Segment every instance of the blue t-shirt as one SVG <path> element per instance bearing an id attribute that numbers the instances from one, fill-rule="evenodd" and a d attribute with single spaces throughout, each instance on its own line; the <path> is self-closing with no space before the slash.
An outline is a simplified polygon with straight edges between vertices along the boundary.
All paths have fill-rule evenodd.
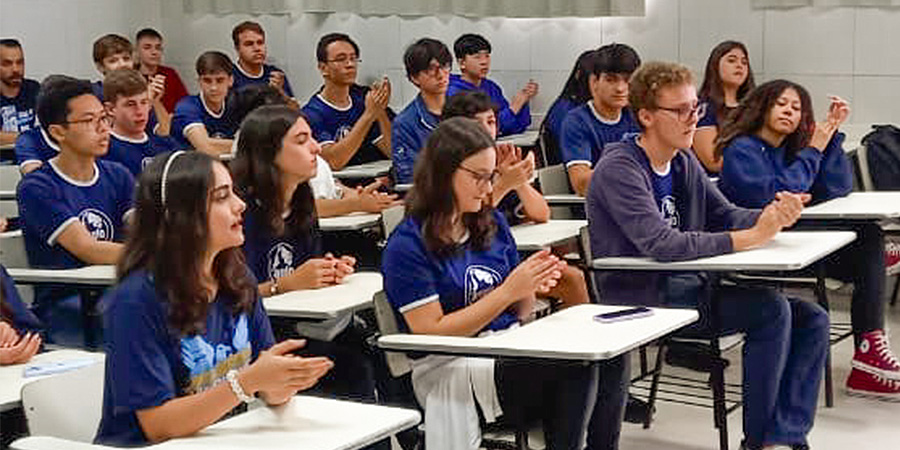
<path id="1" fill-rule="evenodd" d="M 19 134 L 15 142 L 14 153 L 15 151 L 16 161 L 20 168 L 26 164 L 37 162 L 43 163 L 56 156 L 59 152 L 59 147 L 47 134 L 41 126 L 38 126 L 29 130 Z"/>
<path id="2" fill-rule="evenodd" d="M 137 420 L 136 411 L 157 407 L 172 399 L 205 391 L 223 380 L 229 370 L 242 368 L 257 358 L 260 352 L 275 344 L 270 324 L 261 300 L 257 299 L 250 313 L 233 314 L 230 307 L 231 299 L 221 292 L 209 306 L 203 333 L 189 336 L 182 335 L 168 324 L 168 301 L 155 284 L 154 278 L 144 269 L 130 274 L 105 296 L 103 304 L 108 306 L 104 314 L 106 367 L 102 417 L 95 443 L 117 446 L 132 446 L 149 444 Z"/>
<path id="3" fill-rule="evenodd" d="M 300 234 L 288 234 L 280 236 L 275 236 L 264 223 L 265 219 L 257 201 L 253 198 L 247 198 L 247 210 L 244 216 L 243 226 L 245 239 L 243 247 L 248 265 L 255 276 L 258 280 L 265 281 L 288 275 L 291 270 L 299 266 L 309 259 L 321 256 L 321 241 L 316 223 L 310 233 Z"/>
<path id="4" fill-rule="evenodd" d="M 210 138 L 232 139 L 236 128 L 228 115 L 228 101 L 226 100 L 223 110 L 218 114 L 211 112 L 202 98 L 202 94 L 183 97 L 177 104 L 170 128 L 170 136 L 175 142 L 179 149 L 185 149 L 192 148 L 192 144 L 187 140 L 186 132 L 196 126 L 204 126 Z"/>
<path id="5" fill-rule="evenodd" d="M 365 89 L 350 89 L 350 105 L 340 108 L 327 102 L 320 93 L 313 95 L 303 109 L 309 120 L 309 125 L 313 131 L 314 137 L 321 146 L 336 143 L 345 137 L 363 114 L 365 110 Z M 373 122 L 360 146 L 346 165 L 357 165 L 386 158 L 376 144 L 382 137 L 378 122 Z"/>
<path id="6" fill-rule="evenodd" d="M 531 124 L 530 108 L 527 102 L 518 113 L 513 113 L 508 102 L 504 96 L 502 89 L 498 84 L 486 78 L 477 86 L 465 80 L 458 74 L 451 74 L 446 95 L 450 97 L 460 92 L 475 90 L 480 90 L 489 96 L 491 100 L 497 108 L 497 114 L 498 136 L 502 136 L 521 133 Z"/>
<path id="7" fill-rule="evenodd" d="M 444 313 L 449 314 L 473 303 L 501 284 L 519 262 L 518 252 L 507 222 L 499 212 L 493 211 L 493 217 L 498 228 L 487 250 L 475 250 L 467 243 L 462 243 L 454 254 L 447 257 L 439 257 L 426 249 L 420 222 L 408 215 L 390 236 L 383 256 L 382 271 L 384 278 L 384 289 L 388 299 L 395 311 L 400 315 L 434 301 L 439 301 Z M 504 330 L 518 321 L 516 314 L 508 309 L 492 320 L 485 328 L 491 330 Z M 400 320 L 401 326 L 407 329 L 404 320 Z"/>
<path id="8" fill-rule="evenodd" d="M 255 77 L 243 70 L 240 65 L 236 63 L 233 70 L 233 84 L 232 89 L 236 90 L 248 85 L 257 84 L 268 84 L 271 73 L 275 71 L 285 73 L 283 89 L 285 94 L 289 97 L 294 97 L 294 95 L 289 80 L 284 71 L 273 65 L 263 64 L 263 70 L 261 75 Z"/>
<path id="9" fill-rule="evenodd" d="M 638 125 L 630 109 L 624 107 L 617 122 L 609 122 L 602 118 L 593 106 L 593 102 L 589 101 L 569 112 L 563 121 L 560 141 L 562 157 L 567 167 L 578 164 L 582 164 L 593 167 L 601 156 L 604 146 L 610 143 L 617 142 L 629 135 L 640 133 Z"/>
<path id="10" fill-rule="evenodd" d="M 545 130 L 545 140 L 547 160 L 546 163 L 548 166 L 563 163 L 560 147 L 560 138 L 562 131 L 562 124 L 569 111 L 579 106 L 579 104 L 568 99 L 564 98 L 558 98 L 552 105 L 546 115 L 542 126 Z"/>
<path id="11" fill-rule="evenodd" d="M 3 319 L 8 319 L 13 327 L 21 334 L 30 332 L 34 333 L 38 333 L 43 330 L 43 326 L 38 318 L 30 311 L 28 307 L 22 300 L 15 286 L 15 282 L 8 273 L 4 266 L 0 263 L 0 290 L 2 290 L 2 302 L 8 306 L 11 312 L 11 317 L 3 317 Z"/>
<path id="12" fill-rule="evenodd" d="M 124 165 L 136 179 L 143 169 L 155 155 L 169 151 L 174 150 L 175 146 L 169 138 L 145 133 L 143 139 L 136 140 L 121 136 L 111 132 L 110 136 L 108 152 L 102 159 L 116 162 Z"/>
<path id="13" fill-rule="evenodd" d="M 417 95 L 415 99 L 392 121 L 392 160 L 397 184 L 408 184 L 412 183 L 415 162 L 419 153 L 424 146 L 430 133 L 437 127 L 440 117 L 428 111 L 421 95 Z"/>
<path id="14" fill-rule="evenodd" d="M 29 79 L 23 79 L 18 96 L 10 98 L 0 94 L 0 131 L 6 132 L 21 133 L 37 127 L 37 117 L 35 111 L 37 96 L 41 85 L 36 81 Z"/>
<path id="15" fill-rule="evenodd" d="M 99 160 L 95 163 L 94 178 L 86 183 L 73 180 L 61 172 L 52 160 L 40 168 L 22 178 L 18 186 L 17 199 L 23 225 L 23 231 L 29 263 L 34 267 L 59 269 L 80 267 L 85 264 L 56 242 L 58 237 L 69 225 L 79 220 L 95 239 L 103 241 L 121 241 L 124 237 L 125 215 L 131 208 L 135 183 L 132 174 L 123 166 L 114 162 Z"/>
<path id="16" fill-rule="evenodd" d="M 699 118 L 697 128 L 708 127 L 718 127 L 722 124 L 718 123 L 717 112 L 718 111 L 713 102 L 708 99 L 701 99 L 700 104 Z M 725 107 L 723 119 L 734 110 L 737 108 L 735 107 Z"/>
<path id="17" fill-rule="evenodd" d="M 651 167 L 649 167 L 650 178 L 653 191 L 654 199 L 659 209 L 662 219 L 673 228 L 678 229 L 679 223 L 679 217 L 676 202 L 673 191 L 673 180 L 670 161 L 668 164 L 664 174 L 659 173 Z"/>

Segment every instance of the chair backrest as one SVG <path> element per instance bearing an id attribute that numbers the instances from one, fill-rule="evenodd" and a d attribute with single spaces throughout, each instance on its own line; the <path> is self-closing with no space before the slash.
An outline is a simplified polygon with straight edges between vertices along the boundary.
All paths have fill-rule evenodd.
<path id="1" fill-rule="evenodd" d="M 592 303 L 600 303 L 600 295 L 595 276 L 595 272 L 590 269 L 593 258 L 591 248 L 590 239 L 590 235 L 588 226 L 582 226 L 579 232 L 578 248 L 582 266 L 590 297 Z"/>
<path id="2" fill-rule="evenodd" d="M 28 261 L 25 246 L 24 237 L 21 230 L 0 233 L 0 261 L 6 268 L 26 268 L 30 267 Z"/>
<path id="3" fill-rule="evenodd" d="M 398 205 L 386 209 L 381 212 L 383 230 L 385 239 L 387 239 L 398 224 L 403 220 L 405 213 L 405 205 Z"/>
<path id="4" fill-rule="evenodd" d="M 18 166 L 14 165 L 0 165 L 0 191 L 15 191 L 21 176 Z M 0 203 L 0 216 L 5 218 L 16 217 L 19 215 L 17 202 L 14 200 L 2 200 Z"/>
<path id="5" fill-rule="evenodd" d="M 537 170 L 537 174 L 541 189 L 541 191 L 544 195 L 559 194 L 568 194 L 572 193 L 569 183 L 567 172 L 563 163 L 546 167 Z M 573 216 L 571 208 L 566 206 L 559 206 L 555 207 L 551 207 L 551 216 L 555 219 L 571 219 Z"/>
<path id="6" fill-rule="evenodd" d="M 101 417 L 104 381 L 104 364 L 100 361 L 89 366 L 54 375 L 26 384 L 22 389 L 22 401 L 31 435 L 38 436 L 50 436 L 82 442 L 91 442 L 96 434 Z"/>
<path id="7" fill-rule="evenodd" d="M 380 334 L 382 335 L 397 334 L 400 332 L 396 317 L 384 291 L 379 291 L 374 295 L 373 300 L 374 308 Z M 397 378 L 409 373 L 412 369 L 410 360 L 404 353 L 396 352 L 385 352 L 385 356 L 389 371 L 393 377 Z"/>

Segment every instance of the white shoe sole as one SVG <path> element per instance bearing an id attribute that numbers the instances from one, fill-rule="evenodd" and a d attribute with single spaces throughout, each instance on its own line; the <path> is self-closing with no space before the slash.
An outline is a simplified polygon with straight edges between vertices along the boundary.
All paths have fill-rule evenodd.
<path id="1" fill-rule="evenodd" d="M 870 399 L 884 401 L 889 402 L 900 403 L 900 393 L 894 394 L 875 393 L 870 391 L 858 390 L 852 388 L 846 387 L 845 390 L 848 396 Z"/>
<path id="2" fill-rule="evenodd" d="M 855 368 L 868 373 L 884 378 L 896 381 L 900 381 L 900 372 L 896 371 L 889 371 L 865 364 L 854 359 L 855 360 L 851 360 L 851 367 Z"/>

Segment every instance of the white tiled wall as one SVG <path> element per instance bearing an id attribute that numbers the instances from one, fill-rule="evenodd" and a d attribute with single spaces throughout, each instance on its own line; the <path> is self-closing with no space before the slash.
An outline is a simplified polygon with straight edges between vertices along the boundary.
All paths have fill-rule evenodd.
<path id="1" fill-rule="evenodd" d="M 801 8 L 781 10 L 753 10 L 749 0 L 648 0 L 645 18 L 473 19 L 457 17 L 362 17 L 348 14 L 273 16 L 254 17 L 267 29 L 270 57 L 287 72 L 299 98 L 307 99 L 321 84 L 314 57 L 315 43 L 324 32 L 343 31 L 354 37 L 362 48 L 361 82 L 369 82 L 387 74 L 395 85 L 392 106 L 399 109 L 415 95 L 415 89 L 406 79 L 402 64 L 402 49 L 421 36 L 435 37 L 449 45 L 462 32 L 483 33 L 494 45 L 492 77 L 503 85 L 509 96 L 530 78 L 539 81 L 541 89 L 531 108 L 540 117 L 559 90 L 579 52 L 613 41 L 634 45 L 644 60 L 663 59 L 684 62 L 701 76 L 707 55 L 714 45 L 723 39 L 737 39 L 747 44 L 758 82 L 782 76 L 802 83 L 811 91 L 818 113 L 823 110 L 827 94 L 838 94 L 852 101 L 852 122 L 900 122 L 900 53 L 895 48 L 900 39 L 900 8 Z M 251 16 L 184 15 L 179 0 L 144 0 L 137 2 L 122 0 L 0 0 L 0 35 L 21 37 L 26 45 L 29 75 L 38 78 L 57 71 L 93 78 L 97 77 L 90 60 L 90 44 L 97 36 L 110 31 L 131 35 L 143 25 L 157 26 L 167 37 L 167 62 L 179 68 L 190 89 L 194 88 L 193 61 L 205 49 L 218 49 L 234 55 L 229 33 L 234 24 Z"/>

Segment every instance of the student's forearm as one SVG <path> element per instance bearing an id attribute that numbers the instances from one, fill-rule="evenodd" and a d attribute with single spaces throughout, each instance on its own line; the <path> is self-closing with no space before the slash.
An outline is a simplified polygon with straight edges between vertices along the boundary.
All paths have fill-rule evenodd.
<path id="1" fill-rule="evenodd" d="M 530 185 L 524 185 L 516 190 L 517 193 L 522 203 L 525 215 L 529 220 L 540 223 L 548 222 L 551 214 L 549 206 L 546 201 L 540 193 Z"/>
<path id="2" fill-rule="evenodd" d="M 714 149 L 714 142 L 717 135 L 717 131 L 715 127 L 705 127 L 697 130 L 694 139 L 693 148 L 696 155 L 706 169 L 711 172 L 719 173 L 722 169 L 722 158 L 715 158 Z"/>
<path id="3" fill-rule="evenodd" d="M 158 124 L 154 133 L 159 136 L 168 136 L 170 132 L 171 118 L 171 114 L 166 109 L 160 100 L 153 102 L 153 109 L 157 119 Z"/>
<path id="4" fill-rule="evenodd" d="M 124 249 L 124 245 L 116 242 L 100 241 L 96 241 L 80 248 L 72 249 L 67 249 L 82 262 L 92 265 L 113 265 L 117 263 L 122 254 Z"/>
<path id="5" fill-rule="evenodd" d="M 18 134 L 14 132 L 8 132 L 4 131 L 0 133 L 0 145 L 13 145 L 18 137 Z"/>
<path id="6" fill-rule="evenodd" d="M 443 315 L 435 321 L 424 321 L 418 322 L 409 320 L 407 315 L 407 322 L 410 326 L 411 331 L 416 334 L 459 336 L 473 336 L 481 330 L 505 310 L 510 304 L 507 291 L 503 284 L 477 301 L 452 313 Z"/>
<path id="7" fill-rule="evenodd" d="M 744 229 L 746 230 L 733 231 L 729 233 L 731 237 L 733 249 L 735 251 L 741 251 L 757 247 L 763 244 L 771 238 L 771 236 L 766 236 L 761 233 L 755 228 Z"/>
<path id="8" fill-rule="evenodd" d="M 205 392 L 172 399 L 157 407 L 141 410 L 136 413 L 140 425 L 149 442 L 156 443 L 169 439 L 188 436 L 198 432 L 215 422 L 240 403 L 227 382 L 222 382 Z"/>
<path id="9" fill-rule="evenodd" d="M 365 137 L 375 119 L 373 115 L 364 112 L 351 129 L 347 135 L 336 142 L 323 148 L 321 156 L 327 161 L 333 170 L 340 170 L 347 164 L 357 151 L 362 144 Z"/>
<path id="10" fill-rule="evenodd" d="M 390 158 L 392 154 L 391 137 L 391 122 L 387 115 L 386 111 L 385 113 L 378 115 L 378 121 L 379 129 L 381 133 L 381 137 L 376 144 L 380 151 L 388 158 Z"/>
<path id="11" fill-rule="evenodd" d="M 575 193 L 582 196 L 586 196 L 590 183 L 593 172 L 587 165 L 577 164 L 579 165 L 574 165 L 568 168 L 568 173 L 570 182 Z"/>
<path id="12" fill-rule="evenodd" d="M 319 217 L 333 217 L 347 214 L 361 210 L 357 200 L 350 198 L 345 198 L 341 199 L 315 199 L 316 210 Z"/>
<path id="13" fill-rule="evenodd" d="M 200 151 L 216 157 L 223 155 L 229 154 L 232 152 L 233 144 L 233 140 L 229 139 L 215 138 L 207 138 L 204 142 L 199 145 L 195 145 L 195 148 Z"/>

